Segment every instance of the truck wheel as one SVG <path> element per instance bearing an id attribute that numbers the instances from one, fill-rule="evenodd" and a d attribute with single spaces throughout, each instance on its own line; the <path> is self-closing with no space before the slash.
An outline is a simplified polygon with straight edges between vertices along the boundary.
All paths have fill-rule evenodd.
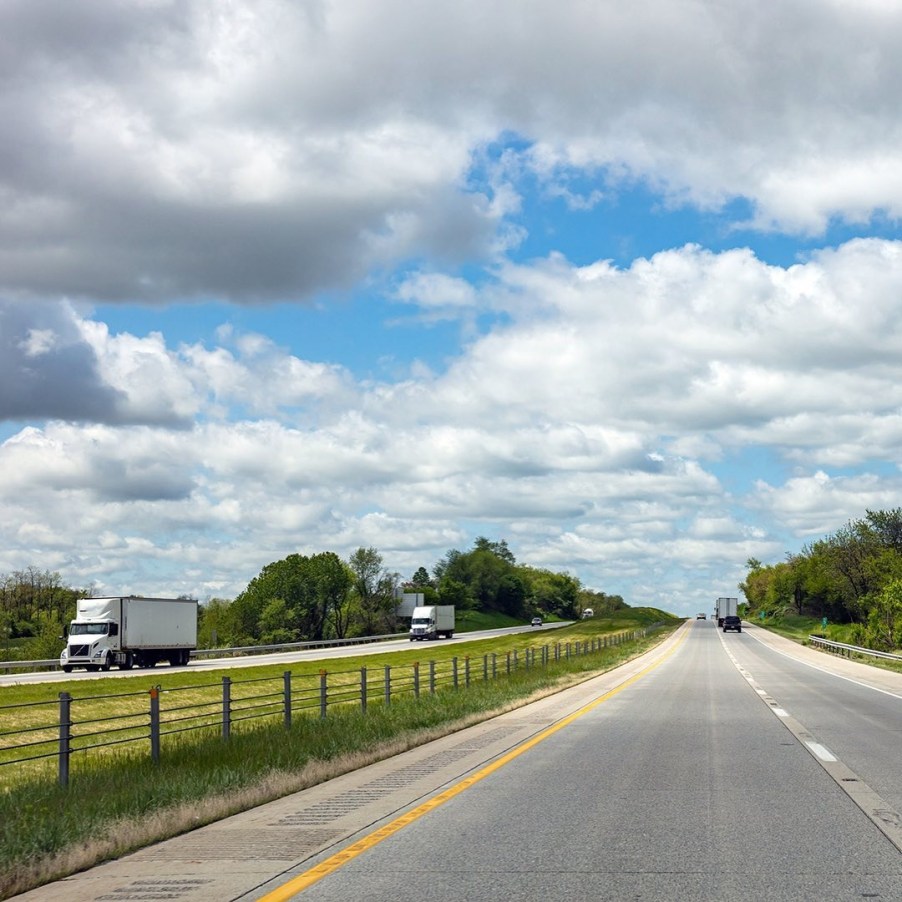
<path id="1" fill-rule="evenodd" d="M 66 665 L 62 668 L 65 673 L 71 673 L 73 669 L 73 667 L 68 665 Z"/>
<path id="2" fill-rule="evenodd" d="M 108 655 L 103 658 L 103 663 L 101 664 L 99 669 L 105 672 L 110 671 L 111 667 L 110 657 Z"/>
<path id="3" fill-rule="evenodd" d="M 133 665 L 133 659 L 131 653 L 127 653 L 119 665 L 119 670 L 128 670 L 132 669 Z"/>

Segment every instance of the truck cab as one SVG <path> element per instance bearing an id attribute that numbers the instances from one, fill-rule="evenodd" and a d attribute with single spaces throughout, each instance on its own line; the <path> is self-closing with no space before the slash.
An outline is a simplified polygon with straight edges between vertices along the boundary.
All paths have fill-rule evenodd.
<path id="1" fill-rule="evenodd" d="M 65 673 L 71 672 L 74 667 L 84 667 L 88 670 L 109 670 L 119 650 L 119 626 L 117 622 L 109 619 L 80 619 L 71 622 L 66 632 L 67 643 L 61 654 L 60 664 Z"/>

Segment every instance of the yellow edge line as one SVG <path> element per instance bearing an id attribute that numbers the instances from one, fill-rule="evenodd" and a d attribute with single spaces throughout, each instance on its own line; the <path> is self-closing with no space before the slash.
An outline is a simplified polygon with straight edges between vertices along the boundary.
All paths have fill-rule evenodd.
<path id="1" fill-rule="evenodd" d="M 364 852 L 378 844 L 456 796 L 600 705 L 651 672 L 671 656 L 688 635 L 687 631 L 670 650 L 655 662 L 611 690 L 537 734 L 479 771 L 465 778 L 453 786 L 338 852 L 314 867 L 292 879 L 281 887 L 261 897 L 257 902 L 284 902 L 335 871 Z"/>

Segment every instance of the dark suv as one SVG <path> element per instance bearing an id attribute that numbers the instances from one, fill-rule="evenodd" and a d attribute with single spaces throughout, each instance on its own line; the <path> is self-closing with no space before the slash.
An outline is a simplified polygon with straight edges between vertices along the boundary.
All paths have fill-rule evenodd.
<path id="1" fill-rule="evenodd" d="M 742 629 L 741 624 L 741 620 L 739 616 L 726 616 L 723 620 L 723 631 L 734 630 L 741 633 Z"/>

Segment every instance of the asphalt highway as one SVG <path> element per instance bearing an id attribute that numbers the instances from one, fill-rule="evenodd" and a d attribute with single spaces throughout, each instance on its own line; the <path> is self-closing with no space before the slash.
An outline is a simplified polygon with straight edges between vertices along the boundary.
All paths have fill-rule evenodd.
<path id="1" fill-rule="evenodd" d="M 902 676 L 836 659 L 747 627 L 741 634 L 722 634 L 711 621 L 691 621 L 645 658 L 540 702 L 392 759 L 23 896 L 22 901 L 148 898 L 154 890 L 180 902 L 239 900 L 443 902 L 471 900 L 797 900 L 902 899 Z"/>

